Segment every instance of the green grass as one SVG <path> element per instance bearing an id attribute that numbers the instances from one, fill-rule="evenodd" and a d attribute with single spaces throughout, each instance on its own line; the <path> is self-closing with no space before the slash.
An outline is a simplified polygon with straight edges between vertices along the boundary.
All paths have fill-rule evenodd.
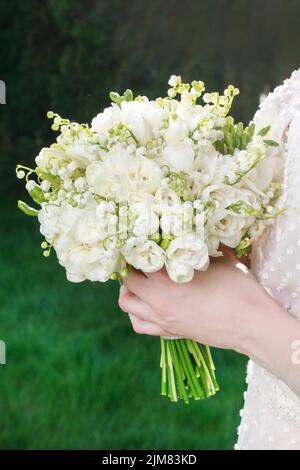
<path id="1" fill-rule="evenodd" d="M 245 358 L 229 351 L 213 351 L 221 390 L 216 397 L 187 406 L 182 403 L 174 404 L 160 396 L 160 347 L 158 338 L 137 335 L 132 332 L 126 315 L 119 311 L 117 304 L 118 286 L 111 282 L 104 285 L 93 283 L 71 284 L 65 278 L 64 270 L 58 264 L 54 254 L 48 259 L 43 258 L 39 246 L 42 239 L 39 234 L 37 221 L 33 218 L 27 218 L 15 210 L 14 201 L 1 209 L 0 300 L 0 338 L 7 343 L 7 364 L 0 367 L 0 449 L 230 449 L 234 445 L 245 383 Z"/>

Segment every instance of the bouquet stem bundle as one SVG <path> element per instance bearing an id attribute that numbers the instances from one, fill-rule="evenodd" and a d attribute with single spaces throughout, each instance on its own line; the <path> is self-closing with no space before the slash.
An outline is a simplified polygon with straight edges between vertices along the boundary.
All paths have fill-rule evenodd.
<path id="1" fill-rule="evenodd" d="M 176 402 L 181 398 L 187 405 L 191 398 L 197 400 L 207 398 L 215 395 L 219 388 L 215 375 L 215 367 L 211 355 L 209 347 L 198 343 L 189 339 L 168 339 L 161 337 L 161 361 L 160 365 L 162 370 L 162 382 L 161 395 L 169 397 L 172 402 Z"/>

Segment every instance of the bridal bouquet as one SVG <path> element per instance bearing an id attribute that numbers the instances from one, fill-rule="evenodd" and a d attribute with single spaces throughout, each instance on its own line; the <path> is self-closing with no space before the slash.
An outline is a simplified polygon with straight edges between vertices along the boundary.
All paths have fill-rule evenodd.
<path id="1" fill-rule="evenodd" d="M 185 85 L 180 76 L 170 77 L 167 97 L 150 100 L 144 96 L 134 96 L 130 89 L 121 96 L 114 92 L 110 93 L 111 105 L 93 119 L 91 125 L 74 123 L 50 111 L 47 118 L 53 119 L 52 129 L 60 132 L 55 142 L 48 148 L 43 148 L 36 158 L 35 169 L 17 165 L 17 178 L 26 178 L 26 189 L 38 208 L 29 207 L 25 202 L 19 201 L 18 206 L 25 214 L 38 217 L 41 232 L 45 239 L 41 245 L 46 258 L 54 248 L 59 262 L 65 268 L 68 281 L 79 282 L 86 280 L 104 282 L 110 279 L 122 281 L 132 267 L 145 273 L 154 272 L 164 268 L 174 283 L 190 282 L 195 270 L 207 271 L 211 257 L 222 256 L 221 244 L 234 249 L 238 256 L 247 253 L 261 223 L 270 223 L 276 216 L 275 202 L 280 190 L 279 184 L 275 181 L 271 147 L 278 144 L 266 138 L 270 128 L 256 130 L 253 122 L 246 128 L 228 115 L 233 101 L 239 90 L 230 85 L 222 96 L 218 93 L 205 93 L 204 83 L 198 80 Z M 168 395 L 172 401 L 204 398 L 215 394 L 218 389 L 214 366 L 209 348 L 189 339 L 173 338 L 161 338 L 162 395 Z"/>

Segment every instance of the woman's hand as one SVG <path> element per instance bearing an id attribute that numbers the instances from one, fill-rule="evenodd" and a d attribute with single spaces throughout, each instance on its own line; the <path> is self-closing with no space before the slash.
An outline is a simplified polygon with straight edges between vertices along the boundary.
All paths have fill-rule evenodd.
<path id="1" fill-rule="evenodd" d="M 177 336 L 190 338 L 202 343 L 223 348 L 229 348 L 243 351 L 244 339 L 247 334 L 247 324 L 251 323 L 251 316 L 259 304 L 263 310 L 269 307 L 275 303 L 260 285 L 245 265 L 241 264 L 230 251 L 226 250 L 223 257 L 214 259 L 206 272 L 196 271 L 193 280 L 186 284 L 174 284 L 168 277 L 164 270 L 146 275 L 133 269 L 124 280 L 124 285 L 121 289 L 119 301 L 120 308 L 128 313 L 134 330 L 139 333 L 162 336 Z"/>
<path id="2" fill-rule="evenodd" d="M 245 265 L 241 264 L 230 251 L 225 250 L 223 258 L 214 259 L 207 272 L 196 272 L 192 281 L 186 284 L 174 284 L 168 277 L 165 271 L 145 275 L 133 269 L 126 278 L 120 292 L 119 303 L 121 309 L 128 313 L 133 327 L 137 333 L 164 336 L 177 336 L 193 339 L 198 342 L 222 348 L 232 349 L 247 355 L 257 363 L 284 381 L 300 398 L 300 322 L 287 313 L 260 285 Z"/>

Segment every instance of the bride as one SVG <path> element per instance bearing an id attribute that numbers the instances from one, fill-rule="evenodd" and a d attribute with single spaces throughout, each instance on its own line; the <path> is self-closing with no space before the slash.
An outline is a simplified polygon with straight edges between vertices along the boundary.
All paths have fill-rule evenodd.
<path id="1" fill-rule="evenodd" d="M 238 430 L 238 440 L 235 449 L 300 449 L 300 205 L 300 69 L 288 80 L 269 95 L 254 118 L 259 128 L 272 124 L 270 137 L 280 143 L 278 150 L 281 162 L 282 193 L 278 204 L 288 209 L 277 220 L 275 224 L 265 230 L 253 247 L 250 271 L 243 265 L 225 248 L 223 257 L 214 260 L 207 272 L 197 272 L 190 283 L 175 286 L 163 271 L 145 275 L 132 269 L 121 288 L 119 302 L 122 309 L 128 313 L 134 330 L 139 333 L 162 336 L 172 335 L 185 337 L 220 348 L 232 349 L 249 356 L 248 373 L 248 390 L 245 395 L 245 406 L 241 412 L 242 420 Z"/>

